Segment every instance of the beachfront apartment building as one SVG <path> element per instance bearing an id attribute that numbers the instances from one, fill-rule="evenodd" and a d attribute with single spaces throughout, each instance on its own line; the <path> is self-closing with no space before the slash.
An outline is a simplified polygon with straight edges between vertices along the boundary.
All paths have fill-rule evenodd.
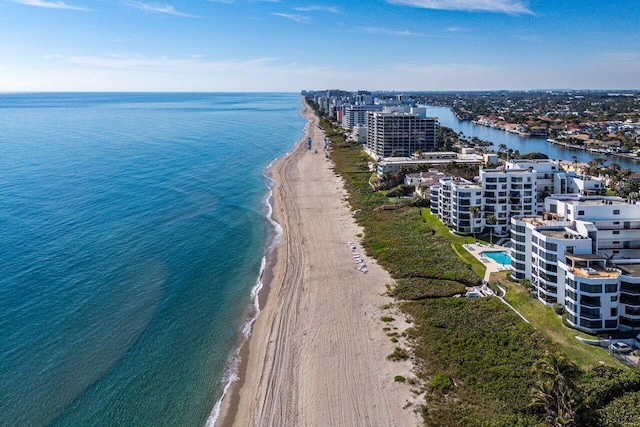
<path id="1" fill-rule="evenodd" d="M 434 151 L 437 147 L 437 135 L 439 124 L 436 117 L 426 117 L 426 108 L 407 106 L 385 106 L 382 111 L 372 111 L 368 112 L 366 151 L 376 160 L 386 157 L 409 157 L 413 154 L 420 151 Z"/>
<path id="2" fill-rule="evenodd" d="M 432 201 L 431 208 L 432 212 L 436 211 L 440 221 L 450 226 L 458 233 L 465 234 L 481 233 L 484 228 L 484 222 L 479 207 L 482 203 L 482 187 L 476 183 L 472 182 L 460 177 L 444 177 L 439 180 L 439 185 L 431 187 L 431 193 Z M 433 204 L 434 198 L 438 201 L 437 206 Z M 476 212 L 473 207 L 479 208 Z M 437 192 L 433 191 L 437 188 Z"/>
<path id="3" fill-rule="evenodd" d="M 439 212 L 440 219 L 461 234 L 475 233 L 489 230 L 495 235 L 504 236 L 509 234 L 510 218 L 514 216 L 532 216 L 543 212 L 545 198 L 552 194 L 580 194 L 584 195 L 599 194 L 606 188 L 602 180 L 588 176 L 580 176 L 573 172 L 565 172 L 560 169 L 558 162 L 550 160 L 517 160 L 506 162 L 504 168 L 488 169 L 480 168 L 479 176 L 473 183 L 465 180 L 443 178 L 431 190 L 431 202 L 432 212 Z M 460 222 L 456 216 L 449 217 L 448 213 L 453 211 L 454 206 L 461 200 L 467 201 L 465 196 L 473 188 L 473 194 L 479 191 L 481 196 L 471 198 L 476 202 L 471 206 L 476 206 L 480 212 L 479 218 L 475 218 L 475 223 L 470 231 L 466 216 Z M 495 221 L 487 221 L 493 215 Z"/>
<path id="4" fill-rule="evenodd" d="M 511 218 L 511 266 L 513 278 L 530 280 L 539 300 L 547 304 L 557 303 L 564 306 L 568 323 L 577 328 L 592 332 L 640 329 L 640 204 L 617 197 L 572 195 L 548 196 L 545 201 L 545 211 L 542 215 L 515 217 Z"/>
<path id="5" fill-rule="evenodd" d="M 378 105 L 366 104 L 346 104 L 342 106 L 341 126 L 345 129 L 352 129 L 357 126 L 366 126 L 368 122 L 368 112 L 373 111 L 381 111 L 383 107 Z"/>

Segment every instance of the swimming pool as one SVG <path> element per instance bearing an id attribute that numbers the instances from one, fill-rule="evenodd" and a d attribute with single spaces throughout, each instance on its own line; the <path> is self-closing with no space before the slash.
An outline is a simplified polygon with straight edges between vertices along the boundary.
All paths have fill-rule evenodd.
<path id="1" fill-rule="evenodd" d="M 492 259 L 498 263 L 504 265 L 510 265 L 511 263 L 511 259 L 508 253 L 504 251 L 484 251 L 486 252 L 481 252 L 481 255 L 485 255 L 487 257 Z"/>

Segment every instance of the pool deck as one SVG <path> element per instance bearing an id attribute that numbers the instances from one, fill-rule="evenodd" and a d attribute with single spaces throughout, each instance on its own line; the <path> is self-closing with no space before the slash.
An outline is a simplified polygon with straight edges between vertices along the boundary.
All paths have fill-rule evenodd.
<path id="1" fill-rule="evenodd" d="M 486 270 L 484 280 L 488 281 L 492 272 L 510 270 L 510 266 L 502 264 L 482 254 L 482 252 L 492 252 L 503 251 L 509 253 L 509 247 L 501 246 L 495 244 L 489 245 L 478 243 L 468 244 L 463 245 L 466 250 L 486 266 Z"/>

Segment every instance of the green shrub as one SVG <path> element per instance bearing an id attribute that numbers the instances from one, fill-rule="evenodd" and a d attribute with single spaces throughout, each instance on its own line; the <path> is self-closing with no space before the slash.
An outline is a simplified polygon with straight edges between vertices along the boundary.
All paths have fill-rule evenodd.
<path id="1" fill-rule="evenodd" d="M 382 321 L 386 323 L 391 322 L 395 320 L 393 317 L 387 316 L 383 316 L 381 317 L 381 321 Z"/>
<path id="2" fill-rule="evenodd" d="M 450 390 L 454 387 L 454 383 L 450 375 L 446 373 L 439 373 L 434 375 L 430 383 L 433 388 L 438 390 L 445 391 L 445 392 Z"/>
<path id="3" fill-rule="evenodd" d="M 406 349 L 399 347 L 395 347 L 394 351 L 389 355 L 387 357 L 388 360 L 395 361 L 405 360 L 409 358 L 409 354 Z"/>
<path id="4" fill-rule="evenodd" d="M 465 285 L 457 281 L 451 280 L 431 279 L 416 277 L 405 279 L 398 279 L 397 284 L 393 291 L 394 296 L 400 299 L 413 300 L 419 300 L 429 298 L 434 298 L 447 297 L 465 293 Z"/>
<path id="5" fill-rule="evenodd" d="M 553 303 L 553 309 L 556 314 L 561 315 L 564 313 L 564 308 L 561 304 L 557 303 Z"/>
<path id="6" fill-rule="evenodd" d="M 401 375 L 397 375 L 394 377 L 394 381 L 397 382 L 405 382 L 406 380 L 407 379 L 403 376 Z"/>

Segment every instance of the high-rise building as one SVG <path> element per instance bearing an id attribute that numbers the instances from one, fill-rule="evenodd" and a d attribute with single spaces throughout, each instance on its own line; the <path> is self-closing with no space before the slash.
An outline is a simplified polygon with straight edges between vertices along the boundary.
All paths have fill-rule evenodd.
<path id="1" fill-rule="evenodd" d="M 385 157 L 408 157 L 419 151 L 433 151 L 437 146 L 437 133 L 439 124 L 437 118 L 426 117 L 426 108 L 403 106 L 399 107 L 385 107 L 381 112 L 368 112 L 368 127 L 366 148 L 369 153 L 377 159 Z"/>

